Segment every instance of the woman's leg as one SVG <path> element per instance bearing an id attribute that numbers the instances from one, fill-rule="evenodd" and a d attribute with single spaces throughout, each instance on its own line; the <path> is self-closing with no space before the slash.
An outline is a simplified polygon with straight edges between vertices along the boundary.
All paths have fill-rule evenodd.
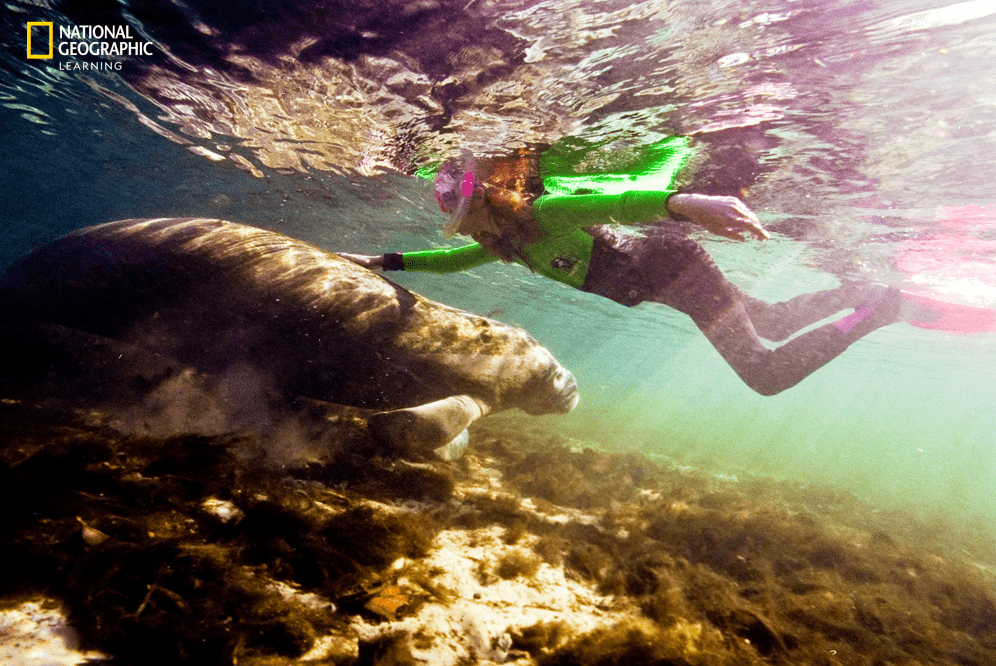
<path id="1" fill-rule="evenodd" d="M 865 299 L 869 297 L 868 291 L 856 285 L 846 285 L 833 289 L 803 294 L 786 301 L 772 304 L 753 297 L 731 284 L 759 336 L 770 341 L 782 341 L 804 328 L 843 310 L 857 307 Z"/>
<path id="2" fill-rule="evenodd" d="M 729 282 L 705 251 L 695 244 L 695 249 L 682 243 L 681 251 L 690 254 L 676 278 L 654 293 L 649 299 L 675 308 L 687 314 L 748 386 L 764 395 L 772 395 L 793 386 L 843 352 L 849 345 L 877 328 L 898 321 L 899 301 L 898 292 L 878 290 L 878 301 L 832 323 L 805 333 L 773 350 L 766 348 L 759 339 L 759 333 L 768 339 L 781 340 L 798 330 L 843 309 L 858 306 L 863 298 L 871 295 L 851 286 L 803 295 L 786 302 L 772 305 L 748 296 Z"/>
<path id="3" fill-rule="evenodd" d="M 794 385 L 841 353 L 852 343 L 877 328 L 898 321 L 899 292 L 848 286 L 799 296 L 783 303 L 771 304 L 749 296 L 728 281 L 704 249 L 692 240 L 672 236 L 665 230 L 645 236 L 629 235 L 609 226 L 596 226 L 586 230 L 595 240 L 584 289 L 630 307 L 644 301 L 660 302 L 687 314 L 748 386 L 765 395 L 775 394 Z M 850 307 L 858 310 L 835 322 L 802 334 L 772 351 L 762 344 L 760 337 L 775 341 L 783 340 L 799 330 Z M 866 301 L 875 303 L 866 307 Z"/>

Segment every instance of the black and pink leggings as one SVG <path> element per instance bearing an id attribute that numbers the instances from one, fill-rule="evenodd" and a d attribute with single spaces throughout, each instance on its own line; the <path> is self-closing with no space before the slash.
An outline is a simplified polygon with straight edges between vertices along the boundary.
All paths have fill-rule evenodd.
<path id="1" fill-rule="evenodd" d="M 843 310 L 859 307 L 869 294 L 858 285 L 846 285 L 834 289 L 804 294 L 784 302 L 771 304 L 750 296 L 728 281 L 706 251 L 694 241 L 661 233 L 645 236 L 625 234 L 610 226 L 598 226 L 587 229 L 596 240 L 583 290 L 604 296 L 624 305 L 633 306 L 645 301 L 661 303 L 687 314 L 727 362 L 750 388 L 764 395 L 773 395 L 793 386 L 843 352 L 849 345 L 874 330 L 897 320 L 898 301 L 867 309 L 805 333 L 774 349 L 762 345 L 761 338 L 777 342 L 788 338 L 803 328 Z"/>

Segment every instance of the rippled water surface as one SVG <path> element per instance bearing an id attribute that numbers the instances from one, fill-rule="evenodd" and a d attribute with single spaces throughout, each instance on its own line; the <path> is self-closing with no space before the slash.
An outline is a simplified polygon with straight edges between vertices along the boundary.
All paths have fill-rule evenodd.
<path id="1" fill-rule="evenodd" d="M 703 239 L 732 280 L 763 298 L 780 299 L 854 278 L 930 290 L 954 301 L 996 308 L 996 76 L 996 5 L 988 0 L 773 1 L 761 2 L 646 0 L 291 2 L 230 3 L 154 0 L 145 2 L 10 0 L 0 9 L 4 38 L 0 66 L 4 264 L 39 244 L 78 227 L 125 217 L 211 215 L 274 229 L 338 250 L 377 252 L 442 246 L 441 221 L 427 182 L 411 177 L 418 168 L 463 148 L 489 154 L 574 136 L 593 143 L 590 162 L 627 167 L 641 147 L 675 133 L 693 136 L 697 154 L 685 184 L 698 191 L 738 195 L 749 202 L 775 237 L 766 243 L 734 244 Z M 398 280 L 435 299 L 525 326 L 579 375 L 582 407 L 558 421 L 566 436 L 610 446 L 633 446 L 732 474 L 777 474 L 836 483 L 856 494 L 990 525 L 996 493 L 996 334 L 948 335 L 899 325 L 877 332 L 795 389 L 770 399 L 751 394 L 682 316 L 647 304 L 631 310 L 542 280 L 519 267 L 490 265 L 456 276 L 402 275 Z M 133 40 L 150 43 L 149 56 L 26 58 L 28 21 L 53 22 L 57 48 L 60 27 L 126 25 Z"/>

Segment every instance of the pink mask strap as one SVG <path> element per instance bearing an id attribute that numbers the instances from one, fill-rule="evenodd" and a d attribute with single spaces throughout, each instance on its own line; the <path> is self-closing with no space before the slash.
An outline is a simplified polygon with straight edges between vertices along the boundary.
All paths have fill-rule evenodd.
<path id="1" fill-rule="evenodd" d="M 473 195 L 475 180 L 475 174 L 472 172 L 467 172 L 464 176 L 460 187 L 461 194 L 465 197 L 469 197 Z"/>

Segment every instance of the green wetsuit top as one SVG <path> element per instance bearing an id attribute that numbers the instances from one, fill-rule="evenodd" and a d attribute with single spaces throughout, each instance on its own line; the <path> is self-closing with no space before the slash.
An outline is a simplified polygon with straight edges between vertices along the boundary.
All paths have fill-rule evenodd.
<path id="1" fill-rule="evenodd" d="M 596 225 L 646 222 L 667 217 L 666 200 L 675 193 L 674 181 L 692 154 L 691 141 L 688 137 L 671 136 L 641 149 L 637 157 L 630 157 L 630 166 L 625 173 L 603 172 L 585 174 L 583 165 L 600 146 L 576 137 L 566 137 L 540 155 L 539 168 L 546 193 L 533 203 L 532 210 L 538 226 L 547 236 L 523 248 L 524 264 L 542 275 L 578 288 L 582 287 L 588 272 L 594 239 L 585 229 Z M 463 247 L 385 255 L 384 269 L 444 273 L 460 271 L 498 260 L 499 256 L 475 242 Z"/>
<path id="2" fill-rule="evenodd" d="M 532 206 L 539 228 L 548 235 L 523 249 L 530 268 L 544 276 L 578 288 L 583 285 L 587 274 L 594 240 L 584 229 L 599 224 L 636 223 L 667 217 L 666 202 L 676 190 L 658 190 L 650 191 L 634 190 L 616 194 L 548 194 L 537 199 Z M 385 262 L 385 269 L 400 268 L 411 271 L 442 273 L 458 272 L 498 260 L 498 256 L 476 242 L 462 247 L 401 253 L 401 267 L 395 262 Z"/>

